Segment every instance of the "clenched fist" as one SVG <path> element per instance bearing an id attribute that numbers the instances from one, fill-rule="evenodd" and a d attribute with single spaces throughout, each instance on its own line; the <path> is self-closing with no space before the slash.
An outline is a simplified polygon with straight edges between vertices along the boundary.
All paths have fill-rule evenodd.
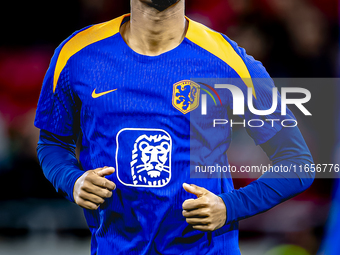
<path id="1" fill-rule="evenodd" d="M 209 191 L 204 188 L 191 184 L 191 185 L 184 183 L 183 188 L 188 192 L 193 194 L 197 196 L 197 199 L 191 199 L 185 200 L 182 206 L 183 210 L 182 215 L 186 218 L 186 222 L 191 225 L 194 229 L 202 231 L 213 231 L 220 228 L 225 224 L 226 220 L 226 207 L 222 199 L 216 195 Z"/>
<path id="2" fill-rule="evenodd" d="M 87 209 L 96 210 L 100 205 L 104 203 L 105 199 L 112 196 L 112 192 L 116 187 L 115 183 L 106 179 L 105 176 L 113 174 L 116 170 L 112 167 L 106 167 L 102 168 L 98 168 L 94 170 L 90 170 L 85 172 L 76 182 L 74 186 L 73 195 L 75 202 L 80 206 Z"/>

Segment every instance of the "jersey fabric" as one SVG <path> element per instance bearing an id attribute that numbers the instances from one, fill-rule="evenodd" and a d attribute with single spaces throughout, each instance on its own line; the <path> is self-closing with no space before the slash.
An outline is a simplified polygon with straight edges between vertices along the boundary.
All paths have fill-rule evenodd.
<path id="1" fill-rule="evenodd" d="M 56 50 L 43 83 L 35 121 L 36 127 L 60 136 L 72 136 L 82 132 L 82 143 L 79 161 L 84 171 L 112 165 L 117 171 L 106 178 L 118 185 L 112 196 L 97 211 L 83 210 L 92 235 L 91 254 L 233 254 L 240 254 L 238 243 L 238 223 L 234 221 L 213 232 L 204 232 L 193 230 L 182 215 L 182 203 L 187 199 L 195 197 L 182 189 L 183 182 L 201 186 L 216 194 L 229 193 L 234 189 L 231 177 L 228 173 L 222 178 L 190 178 L 190 165 L 228 164 L 226 153 L 231 141 L 231 129 L 226 125 L 217 129 L 202 120 L 198 93 L 199 87 L 189 80 L 195 78 L 238 78 L 237 86 L 246 96 L 247 88 L 251 89 L 256 109 L 269 109 L 272 104 L 272 93 L 273 83 L 261 63 L 249 56 L 229 38 L 189 19 L 189 26 L 186 36 L 180 45 L 174 49 L 158 56 L 147 56 L 136 53 L 126 44 L 119 32 L 121 24 L 130 19 L 128 14 L 111 21 L 88 27 L 75 33 L 62 43 Z M 265 143 L 281 129 L 280 121 L 272 122 L 264 121 L 264 126 L 260 128 L 247 127 L 248 132 L 257 144 Z M 208 109 L 219 115 L 223 109 L 223 118 L 228 119 L 225 109 L 234 107 L 231 93 L 226 90 L 220 93 L 221 106 L 212 109 L 213 100 L 208 101 Z M 256 118 L 281 120 L 280 97 L 277 109 L 273 114 Z M 255 116 L 246 108 L 244 119 L 250 119 Z M 289 111 L 288 118 L 295 118 Z M 194 156 L 189 150 L 194 147 Z M 72 190 L 68 198 L 72 200 Z"/>

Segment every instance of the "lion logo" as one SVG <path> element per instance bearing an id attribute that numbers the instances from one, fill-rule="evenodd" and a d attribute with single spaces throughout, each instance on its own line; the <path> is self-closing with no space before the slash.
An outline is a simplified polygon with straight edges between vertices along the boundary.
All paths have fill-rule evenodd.
<path id="1" fill-rule="evenodd" d="M 143 135 L 139 136 L 134 143 L 134 147 L 132 151 L 131 172 L 132 177 L 134 185 L 161 186 L 166 185 L 169 181 L 170 173 L 169 158 L 169 154 L 171 147 L 170 139 L 168 136 L 159 134 L 160 135 L 150 135 L 152 136 Z"/>
<path id="2" fill-rule="evenodd" d="M 167 185 L 171 180 L 171 166 L 172 144 L 172 139 L 169 133 L 163 129 L 151 128 L 123 128 L 117 133 L 116 140 L 116 153 L 115 157 L 116 163 L 116 172 L 117 178 L 123 185 L 133 187 L 161 188 Z"/>
<path id="3" fill-rule="evenodd" d="M 189 80 L 183 80 L 173 85 L 173 98 L 172 100 L 173 106 L 184 114 L 185 114 L 197 108 L 199 104 L 200 90 L 200 86 L 194 82 Z"/>

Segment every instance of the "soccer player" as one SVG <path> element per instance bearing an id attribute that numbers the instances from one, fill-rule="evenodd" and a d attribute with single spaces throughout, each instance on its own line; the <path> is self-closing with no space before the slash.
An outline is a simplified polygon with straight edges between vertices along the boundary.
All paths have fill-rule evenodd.
<path id="1" fill-rule="evenodd" d="M 205 166 L 211 163 L 228 166 L 228 161 L 225 153 L 230 144 L 231 130 L 225 127 L 214 128 L 212 123 L 199 123 L 206 119 L 192 117 L 201 114 L 199 91 L 214 90 L 213 83 L 204 88 L 190 78 L 235 78 L 240 80 L 235 86 L 245 94 L 250 87 L 256 109 L 269 109 L 271 105 L 273 84 L 263 66 L 227 37 L 185 17 L 184 12 L 184 0 L 131 0 L 131 13 L 101 24 L 90 26 L 75 33 L 64 41 L 56 50 L 44 80 L 36 115 L 35 124 L 41 131 L 37 150 L 40 163 L 46 177 L 66 198 L 82 207 L 91 233 L 91 254 L 240 254 L 238 243 L 238 221 L 267 210 L 307 189 L 313 181 L 313 174 L 304 172 L 268 172 L 245 188 L 234 190 L 231 178 L 205 178 L 190 179 L 190 165 Z M 257 144 L 261 145 L 275 165 L 294 166 L 309 164 L 313 161 L 298 127 L 282 128 L 280 121 L 265 122 L 262 128 L 247 127 L 248 132 Z M 212 100 L 202 97 L 202 104 L 206 101 L 209 111 L 219 112 L 233 105 L 230 91 L 225 89 L 219 98 L 221 105 L 214 108 Z M 82 137 L 79 164 L 75 155 L 76 139 L 81 132 Z M 279 106 L 273 114 L 256 118 L 282 120 Z M 255 117 L 247 108 L 244 117 L 247 120 Z M 286 117 L 295 118 L 289 110 Z"/>

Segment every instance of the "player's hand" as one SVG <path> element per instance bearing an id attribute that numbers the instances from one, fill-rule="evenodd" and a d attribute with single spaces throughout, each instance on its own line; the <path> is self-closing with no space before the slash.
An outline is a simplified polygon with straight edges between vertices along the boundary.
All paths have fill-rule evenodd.
<path id="1" fill-rule="evenodd" d="M 182 215 L 186 218 L 186 222 L 191 225 L 194 229 L 202 231 L 213 231 L 220 228 L 225 224 L 226 220 L 226 207 L 222 199 L 216 195 L 209 191 L 204 188 L 191 184 L 191 185 L 184 183 L 183 188 L 188 192 L 193 194 L 197 196 L 197 199 L 191 199 L 185 200 L 182 206 L 183 210 Z"/>
<path id="2" fill-rule="evenodd" d="M 106 167 L 102 168 L 98 168 L 94 170 L 90 170 L 85 172 L 76 182 L 74 186 L 73 195 L 75 202 L 80 206 L 87 209 L 96 210 L 100 205 L 104 203 L 105 199 L 112 196 L 112 192 L 116 187 L 115 183 L 106 179 L 105 176 L 113 174 L 116 170 L 112 167 Z"/>

